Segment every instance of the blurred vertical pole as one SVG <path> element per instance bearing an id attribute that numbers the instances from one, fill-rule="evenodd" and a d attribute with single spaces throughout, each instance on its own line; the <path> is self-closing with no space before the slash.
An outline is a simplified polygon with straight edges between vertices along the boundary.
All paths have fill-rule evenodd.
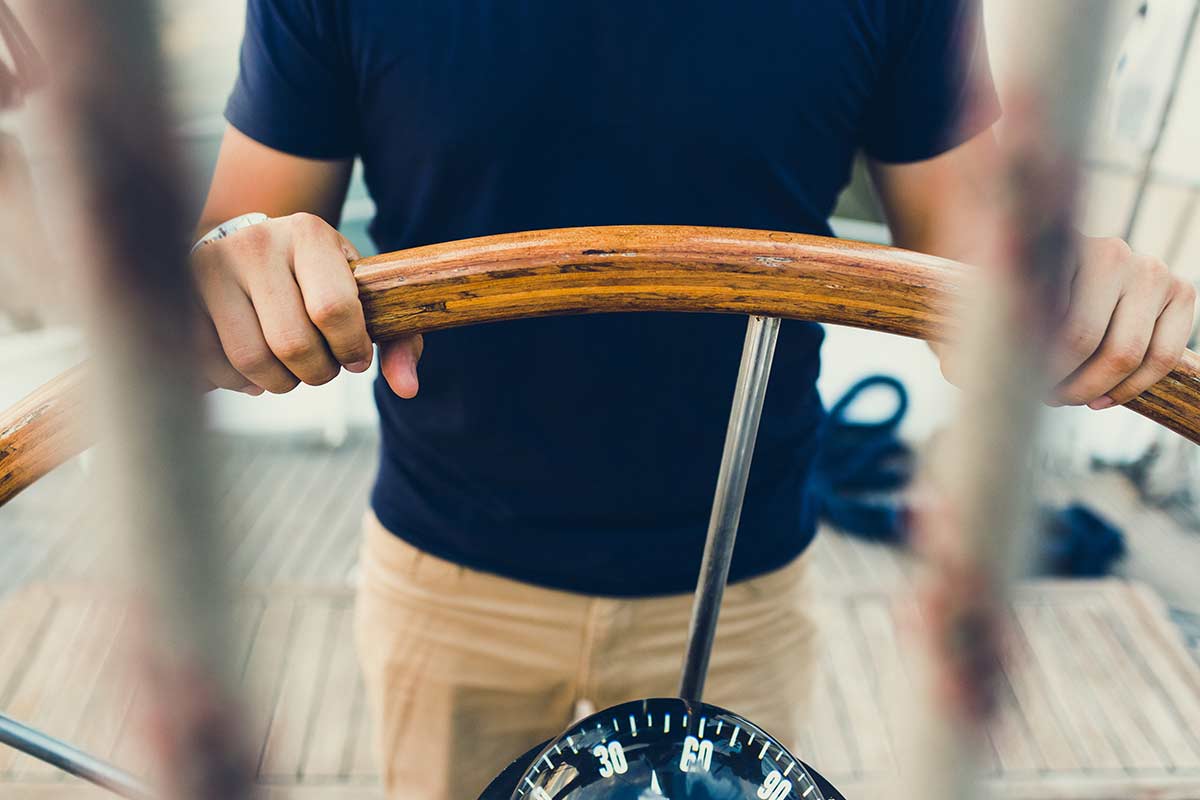
<path id="1" fill-rule="evenodd" d="M 66 161 L 68 180 L 58 234 L 81 290 L 94 351 L 93 396 L 97 420 L 107 431 L 98 475 L 113 502 L 128 545 L 118 556 L 127 562 L 140 626 L 136 670 L 153 706 L 149 719 L 133 721 L 144 732 L 158 772 L 155 782 L 164 797 L 231 800 L 250 796 L 253 761 L 243 756 L 227 655 L 228 594 L 219 568 L 221 555 L 211 502 L 210 465 L 202 433 L 202 402 L 193 358 L 192 327 L 196 309 L 186 260 L 188 233 L 180 158 L 173 145 L 154 4 L 149 0 L 39 0 L 32 4 L 50 63 L 46 133 Z"/>
<path id="2" fill-rule="evenodd" d="M 929 567 L 919 594 L 926 650 L 925 694 L 912 728 L 914 750 L 903 795 L 924 800 L 960 800 L 978 796 L 975 764 L 993 711 L 1009 586 L 1025 567 L 1032 524 L 1029 491 L 1040 409 L 1049 389 L 1046 364 L 1073 269 L 1077 237 L 1074 226 L 1081 157 L 1099 78 L 1106 73 L 1098 59 L 1111 3 L 1107 0 L 1024 1 L 1020 30 L 1005 38 L 1018 51 L 1004 61 L 1015 66 L 1001 83 L 1004 112 L 995 160 L 984 167 L 974 197 L 945 196 L 940 222 L 971 242 L 961 257 L 981 268 L 965 301 L 956 344 L 963 389 L 960 414 L 926 470 L 916 523 L 917 545 Z"/>

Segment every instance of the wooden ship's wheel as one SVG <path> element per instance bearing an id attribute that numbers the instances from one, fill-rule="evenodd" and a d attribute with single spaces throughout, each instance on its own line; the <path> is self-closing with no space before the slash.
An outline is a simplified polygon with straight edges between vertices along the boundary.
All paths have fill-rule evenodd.
<path id="1" fill-rule="evenodd" d="M 482 797 L 487 799 L 578 800 L 585 797 L 680 797 L 837 798 L 841 796 L 815 771 L 750 721 L 700 700 L 780 317 L 838 324 L 925 339 L 947 337 L 968 268 L 958 263 L 892 248 L 789 233 L 700 227 L 629 226 L 567 229 L 508 234 L 416 248 L 361 260 L 353 264 L 371 336 L 376 340 L 473 324 L 561 314 L 634 311 L 717 312 L 751 315 L 725 447 L 678 698 L 650 698 L 606 710 L 526 754 L 501 775 Z M 88 443 L 79 429 L 84 403 L 85 368 L 75 368 L 40 389 L 0 416 L 0 505 Z M 1131 409 L 1200 444 L 1200 356 L 1190 350 L 1172 373 L 1128 405 Z M 128 795 L 141 796 L 132 779 L 36 732 L 0 727 L 0 738 Z M 727 783 L 714 784 L 718 766 Z"/>
<path id="2" fill-rule="evenodd" d="M 371 336 L 376 340 L 467 325 L 540 316 L 625 311 L 722 312 L 838 324 L 929 340 L 946 338 L 969 266 L 895 248 L 792 233 L 702 227 L 620 226 L 515 233 L 420 247 L 359 260 L 353 266 Z M 80 429 L 84 374 L 78 367 L 45 385 L 0 416 L 0 505 L 88 444 Z M 1200 443 L 1200 355 L 1188 350 L 1176 370 L 1126 406 L 1196 443 Z"/>

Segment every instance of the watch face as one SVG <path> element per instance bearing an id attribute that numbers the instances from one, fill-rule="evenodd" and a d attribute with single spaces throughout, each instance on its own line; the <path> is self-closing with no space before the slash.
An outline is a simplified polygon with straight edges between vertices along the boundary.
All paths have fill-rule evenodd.
<path id="1" fill-rule="evenodd" d="M 705 703 L 690 703 L 675 697 L 629 702 L 598 712 L 514 763 L 485 792 L 481 800 L 788 800 L 841 800 L 841 796 L 827 782 L 762 729 L 736 714 Z"/>

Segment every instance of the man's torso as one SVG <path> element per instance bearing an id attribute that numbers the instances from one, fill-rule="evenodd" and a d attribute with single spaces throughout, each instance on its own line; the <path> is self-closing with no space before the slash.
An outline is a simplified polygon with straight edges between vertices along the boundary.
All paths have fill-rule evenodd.
<path id="1" fill-rule="evenodd" d="M 515 230 L 605 224 L 695 224 L 827 233 L 827 219 L 843 186 L 896 32 L 900 3 L 883 0 L 766 0 L 750 3 L 577 0 L 568 3 L 479 0 L 363 0 L 325 5 L 307 0 L 337 63 L 351 78 L 354 133 L 378 214 L 370 229 L 381 251 Z M 711 315 L 618 314 L 522 321 L 440 332 L 427 336 L 418 398 L 404 402 L 377 384 L 385 448 L 372 503 L 384 524 L 411 543 L 444 558 L 535 583 L 597 594 L 652 594 L 687 590 L 695 580 L 742 340 L 743 318 Z M 803 492 L 822 412 L 815 390 L 821 332 L 814 324 L 786 323 L 781 333 L 733 569 L 734 579 L 777 567 L 803 550 L 815 526 Z"/>

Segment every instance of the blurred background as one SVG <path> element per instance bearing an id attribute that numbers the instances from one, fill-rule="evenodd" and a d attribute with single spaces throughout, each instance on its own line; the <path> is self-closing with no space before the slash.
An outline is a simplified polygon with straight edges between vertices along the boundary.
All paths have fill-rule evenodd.
<path id="1" fill-rule="evenodd" d="M 221 391 L 208 399 L 212 426 L 223 439 L 222 514 L 246 532 L 228 556 L 235 577 L 262 595 L 247 616 L 259 621 L 279 596 L 297 587 L 339 590 L 354 583 L 358 526 L 377 451 L 370 375 L 345 374 L 327 386 L 254 399 Z M 1082 228 L 1088 235 L 1127 236 L 1135 249 L 1162 257 L 1177 273 L 1200 283 L 1200 42 L 1196 0 L 1116 0 L 1119 23 L 1106 41 L 1096 42 L 1113 70 L 1085 160 L 1087 180 Z M 1200 450 L 1126 411 L 1048 410 L 1039 491 L 1048 513 L 1081 506 L 1090 516 L 1063 516 L 1069 548 L 1105 550 L 1087 568 L 1092 578 L 1112 573 L 1126 586 L 1149 587 L 1150 605 L 1168 627 L 1148 629 L 1181 642 L 1200 660 L 1200 587 L 1193 576 L 1200 565 Z M 5 407 L 83 357 L 86 345 L 42 273 L 44 254 L 10 246 L 21 230 L 41 225 L 53 240 L 55 213 L 44 189 L 62 168 L 41 146 L 23 112 L 0 112 L 0 143 L 29 170 L 0 175 L 0 407 Z M 170 90 L 198 211 L 225 124 L 221 112 L 235 77 L 246 0 L 163 0 L 163 42 L 171 71 Z M 92 580 L 102 567 L 103 542 L 90 536 L 91 512 L 82 490 L 88 480 L 87 457 L 60 470 L 0 512 L 0 597 L 35 585 Z M 956 398 L 925 344 L 879 334 L 830 327 L 819 388 L 830 406 L 863 377 L 882 373 L 898 381 L 907 398 L 907 413 L 883 430 L 917 452 L 926 448 L 953 412 Z M 876 589 L 908 584 L 912 568 L 903 552 L 870 536 L 849 537 L 831 529 L 818 542 L 822 589 L 848 588 L 870 575 Z M 840 202 L 833 225 L 839 236 L 880 243 L 889 239 L 861 167 Z M 1157 760 L 1081 711 L 1077 729 L 1111 739 L 1114 763 L 1099 770 L 1116 781 L 1157 765 L 1176 777 L 1190 761 Z M 361 709 L 355 700 L 340 723 L 349 737 L 329 759 L 329 778 L 371 781 Z M 1031 23 L 1030 3 L 984 0 L 994 71 L 1003 83 L 1005 41 Z M 24 698 L 36 712 L 54 682 L 52 673 L 29 679 L 31 655 L 20 672 L 7 669 L 0 642 L 0 709 Z M 365 231 L 374 209 L 356 172 L 343 218 L 343 229 L 365 255 L 374 252 Z M 311 766 L 314 743 L 310 733 L 297 744 L 285 739 L 263 758 L 279 780 Z M 899 399 L 891 384 L 867 391 L 848 413 L 850 421 L 887 421 Z M 318 724 L 331 691 L 323 681 L 346 665 L 323 661 L 311 681 L 317 695 L 307 724 Z M 998 733 L 993 757 L 996 774 L 1022 769 L 1018 746 Z M 347 620 L 344 596 L 323 619 L 331 638 Z M 9 213 L 27 187 L 37 206 L 37 219 Z M 0 776 L 38 774 L 0 760 Z M 1172 683 L 1200 697 L 1192 672 Z M 295 616 L 285 637 L 304 634 L 307 617 Z M 1044 753 L 1028 770 L 1044 776 L 1052 765 Z M 278 711 L 266 711 L 264 730 L 281 730 Z M 1118 693 L 1129 675 L 1113 675 L 1104 686 Z M 51 598 L 43 611 L 50 616 L 71 603 Z M 1069 558 L 1060 576 L 1085 570 Z M 325 640 L 315 631 L 297 649 Z M 46 625 L 68 641 L 76 634 Z M 1191 720 L 1200 730 L 1200 704 Z"/>

